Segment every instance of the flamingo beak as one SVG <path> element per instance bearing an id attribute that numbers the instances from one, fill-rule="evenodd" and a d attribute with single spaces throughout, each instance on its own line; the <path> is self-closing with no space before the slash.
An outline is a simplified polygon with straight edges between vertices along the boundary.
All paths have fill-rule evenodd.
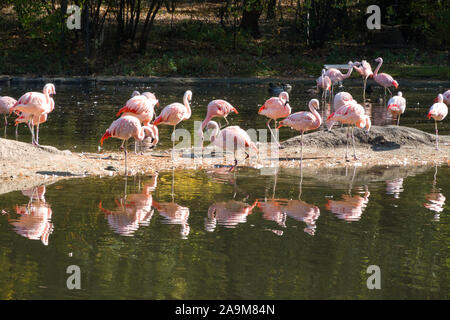
<path id="1" fill-rule="evenodd" d="M 232 113 L 233 111 L 235 114 L 239 114 L 238 113 L 237 109 L 233 107 L 232 109 Z"/>
<path id="2" fill-rule="evenodd" d="M 265 109 L 265 105 L 262 105 L 259 110 L 258 113 L 260 113 Z"/>
<path id="3" fill-rule="evenodd" d="M 277 129 L 281 128 L 284 124 L 280 122 L 279 127 L 278 125 Z"/>
<path id="4" fill-rule="evenodd" d="M 434 103 L 437 103 L 439 100 L 437 96 L 434 100 Z"/>

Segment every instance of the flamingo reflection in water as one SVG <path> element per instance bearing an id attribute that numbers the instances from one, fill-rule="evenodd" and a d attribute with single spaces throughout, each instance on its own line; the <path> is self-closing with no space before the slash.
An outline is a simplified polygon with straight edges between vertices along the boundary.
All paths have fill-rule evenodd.
<path id="1" fill-rule="evenodd" d="M 231 184 L 233 185 L 233 199 L 228 201 L 221 202 L 217 202 L 211 205 L 208 210 L 207 216 L 205 219 L 205 231 L 212 232 L 216 229 L 217 225 L 222 225 L 226 228 L 234 228 L 241 223 L 246 223 L 248 214 L 251 214 L 257 203 L 256 199 L 252 205 L 250 205 L 244 201 L 237 201 L 235 200 L 238 190 L 236 179 L 236 171 L 230 172 L 227 167 L 218 167 L 208 171 L 208 175 L 215 181 L 220 183 Z"/>
<path id="2" fill-rule="evenodd" d="M 152 196 L 151 192 L 156 189 L 157 181 L 157 174 L 152 177 L 151 183 L 145 184 L 141 193 L 132 194 L 126 195 L 127 185 L 127 179 L 125 183 L 125 195 L 120 199 L 115 201 L 117 208 L 116 210 L 108 210 L 102 207 L 102 202 L 99 203 L 99 209 L 104 212 L 109 225 L 113 231 L 123 236 L 133 236 L 140 226 L 148 226 L 153 215 L 152 200 Z"/>
<path id="3" fill-rule="evenodd" d="M 258 208 L 262 211 L 264 220 L 273 221 L 277 223 L 281 228 L 286 228 L 286 214 L 284 211 L 284 207 L 288 199 L 275 198 L 277 182 L 278 174 L 278 168 L 274 175 L 274 182 L 272 194 L 272 198 L 268 199 L 266 194 L 264 200 L 258 200 Z M 283 230 L 273 229 L 268 229 L 278 236 L 283 236 Z"/>
<path id="4" fill-rule="evenodd" d="M 8 218 L 8 221 L 13 225 L 16 232 L 20 235 L 32 240 L 40 240 L 46 247 L 49 242 L 49 236 L 53 231 L 53 224 L 51 223 L 52 211 L 49 204 L 45 200 L 46 187 L 44 185 L 37 187 L 22 191 L 23 194 L 31 199 L 28 203 L 21 206 L 16 205 L 15 212 L 21 216 L 17 219 Z"/>
<path id="5" fill-rule="evenodd" d="M 400 194 L 400 193 L 404 191 L 403 186 L 403 178 L 397 178 L 395 179 L 386 181 L 386 194 L 391 195 L 393 195 L 395 199 L 398 199 Z"/>
<path id="6" fill-rule="evenodd" d="M 303 171 L 301 166 L 300 173 L 300 179 L 298 200 L 290 199 L 292 200 L 282 199 L 275 199 L 275 189 L 276 187 L 277 175 L 275 175 L 275 181 L 273 189 L 273 195 L 271 200 L 266 200 L 257 204 L 263 213 L 263 218 L 277 222 L 281 227 L 286 227 L 286 217 L 289 217 L 295 220 L 303 222 L 307 225 L 303 230 L 310 235 L 314 235 L 316 230 L 316 221 L 320 215 L 320 209 L 316 206 L 301 200 L 303 175 Z M 283 231 L 276 230 L 275 234 L 282 235 Z"/>
<path id="7" fill-rule="evenodd" d="M 205 223 L 205 230 L 211 232 L 215 230 L 217 224 L 222 225 L 227 228 L 235 228 L 238 224 L 247 222 L 247 216 L 251 214 L 253 209 L 257 204 L 257 200 L 251 205 L 244 202 L 231 200 L 224 202 L 219 202 L 215 203 L 209 207 L 207 217 Z"/>
<path id="8" fill-rule="evenodd" d="M 158 202 L 153 199 L 153 207 L 157 209 L 158 213 L 166 219 L 162 222 L 165 224 L 170 224 L 181 225 L 181 229 L 180 233 L 182 238 L 186 239 L 190 232 L 190 228 L 188 222 L 190 211 L 188 207 L 181 206 L 174 202 L 174 187 L 175 183 L 174 178 L 174 169 L 172 169 L 172 192 L 171 194 L 172 198 L 172 202 Z"/>
<path id="9" fill-rule="evenodd" d="M 442 189 L 436 187 L 437 179 L 437 165 L 435 165 L 435 172 L 431 192 L 425 195 L 425 197 L 428 202 L 424 203 L 424 207 L 434 212 L 435 212 L 434 220 L 439 222 L 440 218 L 440 214 L 444 209 L 446 197 L 440 192 L 441 190 Z"/>
<path id="10" fill-rule="evenodd" d="M 369 201 L 370 192 L 368 190 L 367 186 L 365 187 L 365 191 L 363 196 L 357 195 L 352 196 L 351 191 L 356 171 L 356 166 L 354 167 L 353 176 L 350 185 L 348 193 L 341 196 L 342 200 L 338 201 L 334 200 L 328 200 L 328 203 L 325 205 L 326 209 L 337 215 L 338 218 L 345 220 L 349 222 L 356 221 L 360 221 L 363 211 L 366 207 Z"/>

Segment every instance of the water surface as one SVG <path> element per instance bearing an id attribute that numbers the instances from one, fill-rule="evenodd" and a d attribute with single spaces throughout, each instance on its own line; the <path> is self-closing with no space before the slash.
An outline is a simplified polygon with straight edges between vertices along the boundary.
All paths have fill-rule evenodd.
<path id="1" fill-rule="evenodd" d="M 366 169 L 350 167 L 339 170 L 323 169 L 317 174 L 300 174 L 298 170 L 281 169 L 277 175 L 259 175 L 259 171 L 240 167 L 237 173 L 226 173 L 223 168 L 195 171 L 168 171 L 152 177 L 140 176 L 130 177 L 70 179 L 37 188 L 0 195 L 0 299 L 7 299 L 339 299 L 448 299 L 449 262 L 448 249 L 450 225 L 448 199 L 450 167 L 445 166 L 434 168 L 407 168 L 399 167 Z M 81 269 L 81 290 L 67 290 L 68 265 L 78 265 Z M 368 265 L 378 265 L 381 269 L 381 290 L 367 290 Z"/>

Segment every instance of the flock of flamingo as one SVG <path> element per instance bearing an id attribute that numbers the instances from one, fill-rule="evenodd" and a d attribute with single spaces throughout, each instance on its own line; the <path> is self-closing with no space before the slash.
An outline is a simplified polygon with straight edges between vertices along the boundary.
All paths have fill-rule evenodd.
<path id="1" fill-rule="evenodd" d="M 398 88 L 398 82 L 388 74 L 379 72 L 383 62 L 383 58 L 377 58 L 378 65 L 373 73 L 368 61 L 354 62 L 348 62 L 348 71 L 345 75 L 335 68 L 323 69 L 320 77 L 316 80 L 317 86 L 323 90 L 322 99 L 325 100 L 327 93 L 331 91 L 330 98 L 334 110 L 326 120 L 329 131 L 337 121 L 347 125 L 347 144 L 345 158 L 348 162 L 348 144 L 350 127 L 353 147 L 353 159 L 357 159 L 355 148 L 353 131 L 354 127 L 370 129 L 371 121 L 364 109 L 348 92 L 339 92 L 335 96 L 333 86 L 349 77 L 354 69 L 362 75 L 363 81 L 363 100 L 365 105 L 365 94 L 367 78 L 371 77 L 381 86 L 391 94 L 391 98 L 387 104 L 387 108 L 397 119 L 398 126 L 401 114 L 405 113 L 406 101 L 400 91 L 393 97 L 389 87 Z M 123 140 L 122 147 L 125 153 L 125 173 L 127 173 L 127 143 L 130 138 L 140 141 L 146 138 L 151 138 L 153 147 L 159 140 L 158 125 L 173 125 L 173 152 L 175 141 L 174 135 L 176 127 L 180 122 L 190 119 L 192 113 L 190 105 L 192 98 L 192 91 L 187 90 L 183 97 L 183 103 L 176 102 L 165 106 L 157 117 L 154 108 L 160 104 L 154 93 L 145 92 L 141 95 L 138 91 L 133 92 L 132 96 L 116 114 L 119 118 L 113 121 L 100 140 L 101 146 L 106 139 L 111 137 Z M 17 115 L 15 123 L 27 123 L 31 133 L 33 145 L 39 146 L 39 125 L 47 120 L 48 114 L 54 110 L 55 103 L 51 96 L 56 93 L 54 84 L 49 83 L 44 86 L 43 93 L 35 92 L 27 92 L 17 100 L 6 96 L 0 98 L 0 111 L 5 117 L 5 127 L 7 123 L 7 115 L 13 113 Z M 275 141 L 279 145 L 277 136 L 272 130 L 270 123 L 273 119 L 275 131 L 284 126 L 289 127 L 301 132 L 301 159 L 303 159 L 303 134 L 307 131 L 318 129 L 321 125 L 323 120 L 317 111 L 321 107 L 318 99 L 312 99 L 309 103 L 309 111 L 302 111 L 291 114 L 288 92 L 282 91 L 279 96 L 268 99 L 260 108 L 258 114 L 268 117 L 267 126 Z M 222 129 L 212 119 L 216 117 L 224 118 L 228 125 L 227 116 L 232 112 L 239 113 L 228 101 L 218 99 L 208 103 L 206 116 L 197 134 L 203 138 L 204 129 L 212 129 L 211 143 L 223 149 L 232 145 L 235 157 L 234 164 L 229 171 L 234 169 L 237 165 L 236 151 L 241 148 L 253 148 L 257 153 L 258 149 L 245 130 L 237 126 L 228 126 Z M 439 149 L 439 143 L 437 121 L 443 120 L 447 115 L 450 102 L 450 89 L 443 93 L 439 94 L 430 108 L 427 117 L 435 119 L 436 143 L 436 149 Z M 282 119 L 277 125 L 277 119 Z M 246 152 L 246 159 L 250 156 Z"/>

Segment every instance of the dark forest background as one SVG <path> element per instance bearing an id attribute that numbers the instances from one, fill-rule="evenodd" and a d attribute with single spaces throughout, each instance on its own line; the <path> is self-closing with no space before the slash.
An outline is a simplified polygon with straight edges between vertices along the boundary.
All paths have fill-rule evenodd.
<path id="1" fill-rule="evenodd" d="M 48 1 L 0 0 L 0 74 L 75 75 L 95 74 L 141 76 L 272 76 L 287 77 L 319 74 L 324 63 L 345 63 L 349 60 L 372 59 L 382 56 L 394 75 L 410 77 L 450 78 L 449 60 L 450 34 L 450 1 L 360 0 L 335 1 L 315 0 L 82 0 L 75 1 L 59 0 Z M 374 4 L 381 8 L 381 30 L 369 30 L 366 25 L 367 7 Z M 81 8 L 81 30 L 68 30 L 66 8 L 74 3 Z"/>

